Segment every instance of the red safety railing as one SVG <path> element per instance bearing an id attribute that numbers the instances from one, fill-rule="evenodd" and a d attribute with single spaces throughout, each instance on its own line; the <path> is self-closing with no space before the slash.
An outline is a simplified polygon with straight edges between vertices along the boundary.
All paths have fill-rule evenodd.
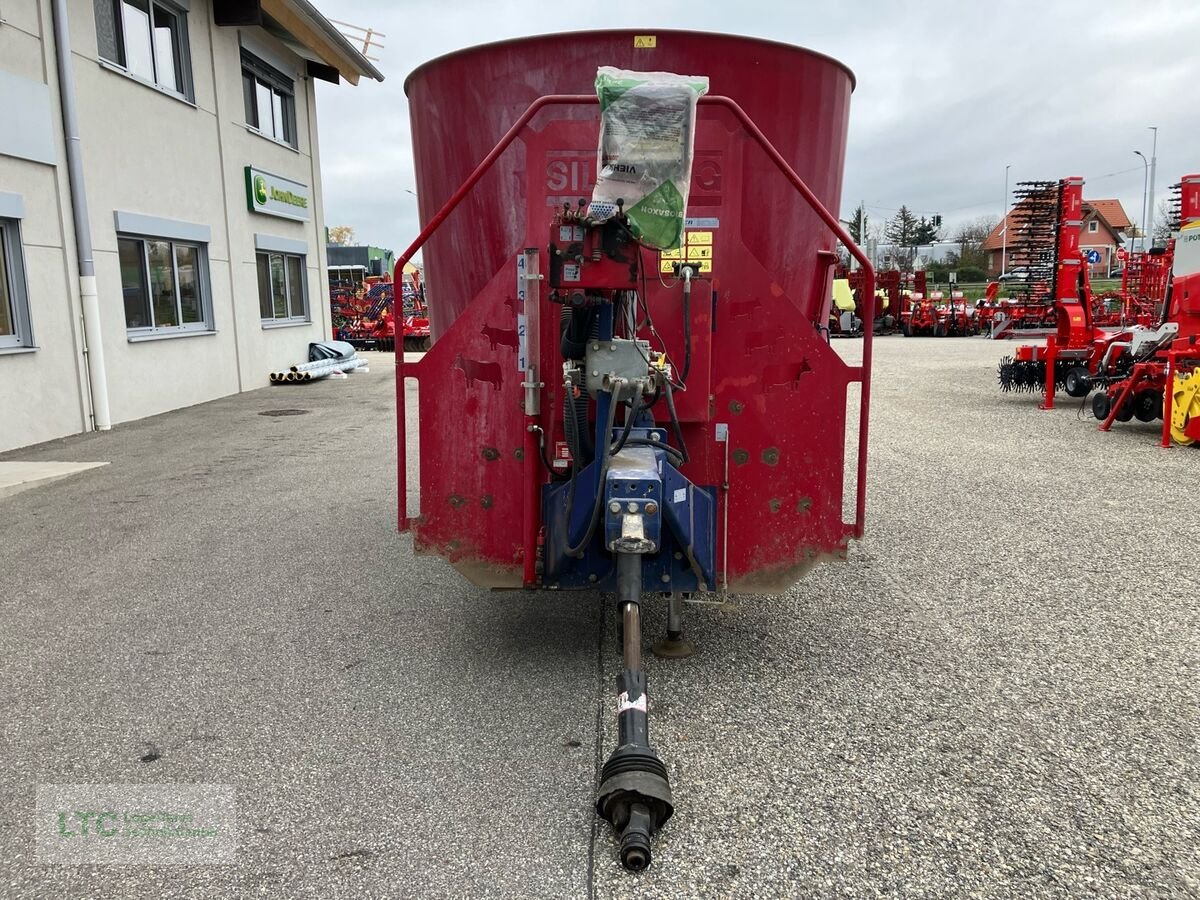
<path id="1" fill-rule="evenodd" d="M 855 243 L 834 214 L 830 213 L 739 104 L 725 96 L 704 96 L 698 102 L 704 106 L 719 106 L 728 110 L 762 149 L 826 226 L 862 267 L 865 298 L 874 298 L 875 273 L 869 258 Z M 394 281 L 401 277 L 404 267 L 488 171 L 539 111 L 548 106 L 575 105 L 599 105 L 596 95 L 543 95 L 530 105 L 436 214 L 430 220 L 411 244 L 395 261 Z M 867 453 L 870 394 L 870 374 L 873 346 L 874 302 L 868 302 L 864 329 L 862 361 L 859 366 L 851 366 L 852 380 L 861 383 L 854 537 L 862 538 L 865 522 Z M 398 343 L 396 359 L 398 440 L 398 487 L 399 531 L 408 531 L 407 503 L 406 430 L 403 347 Z"/>

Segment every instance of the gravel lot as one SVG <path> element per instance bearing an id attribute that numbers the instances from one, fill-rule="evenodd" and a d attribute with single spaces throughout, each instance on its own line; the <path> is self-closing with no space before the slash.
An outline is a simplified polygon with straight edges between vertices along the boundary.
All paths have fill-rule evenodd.
<path id="1" fill-rule="evenodd" d="M 591 812 L 597 766 L 614 742 L 612 685 L 619 663 L 611 603 L 551 594 L 491 594 L 472 588 L 441 562 L 415 559 L 395 530 L 393 371 L 384 359 L 351 380 L 267 389 L 4 456 L 0 460 L 110 460 L 111 465 L 0 500 L 0 888 L 4 897 L 91 896 L 466 897 L 1200 897 L 1200 584 L 1196 560 L 1198 451 L 1158 449 L 1156 428 L 1130 422 L 1105 435 L 1079 419 L 1078 400 L 1041 413 L 1031 395 L 1003 396 L 995 389 L 994 364 L 1010 347 L 978 339 L 884 339 L 876 341 L 868 538 L 782 597 L 743 597 L 728 605 L 688 607 L 686 627 L 701 653 L 686 662 L 649 659 L 653 740 L 671 769 L 678 811 L 656 842 L 654 867 L 639 877 L 620 870 L 609 831 Z M 30 826 L 38 783 L 226 783 L 236 789 L 240 836 L 236 865 L 193 867 L 39 867 Z M 665 626 L 661 603 L 648 606 L 648 640 Z M 284 406 L 308 411 L 288 418 L 258 415 Z"/>

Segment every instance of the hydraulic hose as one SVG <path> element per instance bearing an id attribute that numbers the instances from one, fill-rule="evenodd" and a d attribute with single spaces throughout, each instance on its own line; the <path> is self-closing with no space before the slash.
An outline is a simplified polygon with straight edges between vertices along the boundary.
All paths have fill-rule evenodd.
<path id="1" fill-rule="evenodd" d="M 634 397 L 628 410 L 623 430 L 618 440 L 611 448 L 609 452 L 611 456 L 618 453 L 626 444 L 629 439 L 634 423 L 642 408 L 642 403 L 640 394 Z"/>
<path id="2" fill-rule="evenodd" d="M 663 442 L 643 437 L 631 437 L 626 441 L 626 446 L 646 446 L 663 450 L 673 464 L 677 467 L 683 464 L 685 461 L 679 450 Z"/>
<path id="3" fill-rule="evenodd" d="M 581 552 L 592 540 L 601 515 L 603 506 L 604 482 L 609 463 L 610 436 L 615 423 L 616 407 L 616 389 L 609 406 L 603 442 L 601 446 L 601 454 L 597 462 L 598 470 L 595 499 L 586 533 L 577 545 L 567 547 L 565 551 L 568 556 L 574 556 Z M 572 476 L 568 516 L 568 524 L 570 520 L 570 510 L 573 509 L 577 479 L 577 473 Z M 614 387 L 621 383 L 619 379 Z"/>
<path id="4" fill-rule="evenodd" d="M 682 462 L 686 463 L 689 459 L 679 420 L 677 414 L 673 398 L 673 391 L 670 380 L 665 380 L 666 400 L 674 435 L 679 446 L 679 452 Z"/>

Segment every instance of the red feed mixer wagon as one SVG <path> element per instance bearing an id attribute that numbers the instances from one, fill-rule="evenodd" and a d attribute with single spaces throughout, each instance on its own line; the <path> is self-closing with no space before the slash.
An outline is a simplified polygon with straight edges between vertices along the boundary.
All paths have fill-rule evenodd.
<path id="1" fill-rule="evenodd" d="M 793 46 L 757 39 L 679 31 L 613 31 L 538 36 L 471 48 L 425 63 L 405 83 L 410 107 L 422 232 L 397 262 L 397 272 L 421 249 L 434 344 L 418 364 L 397 360 L 400 529 L 411 533 L 416 553 L 440 555 L 477 586 L 562 592 L 562 602 L 602 603 L 601 591 L 615 593 L 621 616 L 624 667 L 617 684 L 618 745 L 603 768 L 595 809 L 619 835 L 621 863 L 633 871 L 650 864 L 651 837 L 674 812 L 667 768 L 649 743 L 646 682 L 641 660 L 641 605 L 656 600 L 667 603 L 668 639 L 654 648 L 663 656 L 685 655 L 680 601 L 694 594 L 783 592 L 821 559 L 844 557 L 850 540 L 863 534 L 873 304 L 868 303 L 861 365 L 842 360 L 824 335 L 839 240 L 863 266 L 863 296 L 874 296 L 873 270 L 830 211 L 839 207 L 853 74 L 836 60 Z M 667 72 L 708 83 L 708 93 L 676 117 L 675 93 L 657 94 L 637 78 L 620 103 L 649 103 L 645 122 L 687 135 L 682 147 L 659 141 L 660 159 L 690 159 L 680 233 L 666 246 L 635 237 L 633 208 L 618 200 L 597 214 L 598 137 L 616 99 L 598 109 L 598 68 L 615 66 L 628 76 Z M 405 381 L 416 388 L 418 443 L 405 424 Z M 605 154 L 605 178 L 628 163 Z"/>

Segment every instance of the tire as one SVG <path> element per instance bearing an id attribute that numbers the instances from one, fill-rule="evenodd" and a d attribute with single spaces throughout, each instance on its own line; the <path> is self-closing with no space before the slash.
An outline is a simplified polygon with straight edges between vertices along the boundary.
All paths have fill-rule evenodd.
<path id="1" fill-rule="evenodd" d="M 913 332 L 911 324 L 907 322 L 905 322 L 902 327 L 903 333 L 905 337 L 913 337 Z"/>
<path id="2" fill-rule="evenodd" d="M 1090 379 L 1087 369 L 1082 366 L 1075 366 L 1068 371 L 1065 377 L 1064 388 L 1067 394 L 1072 397 L 1079 398 L 1085 397 L 1090 390 Z"/>
<path id="3" fill-rule="evenodd" d="M 947 329 L 945 323 L 940 323 L 935 326 L 934 332 L 934 336 L 939 337 L 945 337 L 947 334 Z"/>
<path id="4" fill-rule="evenodd" d="M 1129 422 L 1133 417 L 1135 409 L 1135 401 L 1131 398 L 1127 398 L 1118 409 L 1115 417 L 1116 421 L 1123 422 Z"/>
<path id="5" fill-rule="evenodd" d="M 1092 406 L 1092 412 L 1096 419 L 1103 421 L 1107 419 L 1111 409 L 1111 400 L 1106 392 L 1101 391 L 1093 397 Z"/>

